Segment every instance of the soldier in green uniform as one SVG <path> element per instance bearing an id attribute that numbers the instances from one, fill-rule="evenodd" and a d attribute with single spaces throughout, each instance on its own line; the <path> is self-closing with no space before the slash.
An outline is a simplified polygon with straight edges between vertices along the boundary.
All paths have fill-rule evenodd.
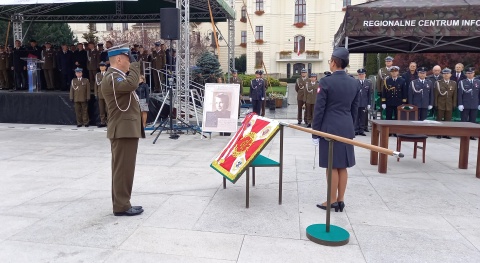
<path id="1" fill-rule="evenodd" d="M 384 81 L 387 76 L 390 76 L 390 68 L 392 67 L 393 63 L 393 59 L 391 56 L 387 56 L 385 59 L 385 64 L 386 66 L 379 69 L 376 82 L 377 92 L 378 95 L 381 96 L 382 88 Z"/>
<path id="2" fill-rule="evenodd" d="M 141 74 L 144 75 L 145 75 L 144 68 L 144 62 L 151 62 L 151 57 L 148 53 L 148 50 L 145 50 L 141 44 L 139 47 L 139 57 L 138 61 L 140 64 Z"/>
<path id="3" fill-rule="evenodd" d="M 100 72 L 97 73 L 95 77 L 95 87 L 94 92 L 95 96 L 98 101 L 99 112 L 100 118 L 100 124 L 96 127 L 100 128 L 108 126 L 107 125 L 106 104 L 103 95 L 101 91 L 101 83 L 104 76 L 106 72 L 107 66 L 106 68 L 106 63 L 102 61 L 102 62 L 99 63 Z"/>
<path id="4" fill-rule="evenodd" d="M 434 85 L 435 89 L 434 90 L 434 103 L 436 110 L 437 114 L 436 119 L 438 121 L 452 121 L 452 114 L 453 110 L 457 105 L 457 84 L 455 80 L 450 80 L 451 76 L 451 69 L 447 68 L 442 69 L 443 79 L 437 81 Z M 444 138 L 450 139 L 452 138 L 448 136 L 444 136 Z M 437 136 L 437 138 L 441 139 L 441 136 Z"/>
<path id="5" fill-rule="evenodd" d="M 9 89 L 9 81 L 8 70 L 10 66 L 9 63 L 9 56 L 7 52 L 5 51 L 5 47 L 2 45 L 0 45 L 0 89 Z"/>
<path id="6" fill-rule="evenodd" d="M 82 127 L 80 126 L 85 125 L 85 127 L 89 127 L 88 106 L 88 102 L 90 98 L 90 84 L 88 79 L 82 77 L 82 68 L 76 68 L 75 73 L 76 77 L 72 79 L 70 91 L 70 100 L 75 103 L 75 111 L 76 115 L 77 127 Z"/>
<path id="7" fill-rule="evenodd" d="M 305 113 L 304 112 L 302 113 L 305 104 L 304 97 L 304 91 L 307 84 L 309 80 L 307 77 L 307 70 L 302 68 L 301 73 L 301 77 L 296 79 L 295 89 L 297 93 L 297 118 L 299 126 L 302 122 L 302 117 L 304 121 L 307 125 L 307 121 L 305 117 Z"/>
<path id="8" fill-rule="evenodd" d="M 95 86 L 95 77 L 98 71 L 98 66 L 100 62 L 100 56 L 101 52 L 98 51 L 95 47 L 95 43 L 93 42 L 89 42 L 88 45 L 87 56 L 88 60 L 87 64 L 87 68 L 89 72 L 90 84 L 92 90 Z"/>
<path id="9" fill-rule="evenodd" d="M 52 91 L 50 90 L 54 90 L 55 86 L 54 70 L 56 67 L 56 61 L 55 52 L 52 48 L 52 46 L 50 42 L 46 42 L 45 44 L 45 48 L 46 49 L 41 52 L 41 58 L 44 62 L 42 68 L 44 73 L 46 84 L 46 89 Z"/>
<path id="10" fill-rule="evenodd" d="M 318 92 L 319 86 L 318 82 L 317 81 L 317 75 L 313 73 L 309 75 L 310 79 L 307 83 L 305 87 L 304 93 L 304 97 L 303 101 L 305 102 L 305 120 L 308 128 L 310 128 L 313 120 L 313 116 L 314 106 L 316 100 L 316 96 Z"/>
<path id="11" fill-rule="evenodd" d="M 113 214 L 116 216 L 133 216 L 141 214 L 144 210 L 141 206 L 132 206 L 130 202 L 133 183 L 139 138 L 145 138 L 144 130 L 142 126 L 141 115 L 138 96 L 135 91 L 138 86 L 140 74 L 140 66 L 138 62 L 130 63 L 132 61 L 128 48 L 113 48 L 108 51 L 109 60 L 111 65 L 103 79 L 101 84 L 101 88 L 108 110 L 108 123 L 107 138 L 110 139 L 112 159 L 112 196 Z"/>
<path id="12" fill-rule="evenodd" d="M 238 76 L 238 72 L 237 70 L 233 70 L 232 73 L 232 77 L 230 77 L 229 83 L 234 84 L 238 84 L 240 85 L 239 100 L 238 113 L 238 117 L 240 117 L 240 109 L 243 92 L 243 81 Z"/>
<path id="13" fill-rule="evenodd" d="M 152 71 L 155 87 L 154 91 L 155 93 L 159 93 L 161 88 L 161 84 L 165 81 L 164 75 L 166 71 L 165 72 L 166 58 L 165 45 L 160 43 L 161 42 L 156 42 L 155 45 L 155 51 L 151 53 L 153 54 L 151 56 L 152 60 L 152 64 L 151 68 L 156 69 Z"/>

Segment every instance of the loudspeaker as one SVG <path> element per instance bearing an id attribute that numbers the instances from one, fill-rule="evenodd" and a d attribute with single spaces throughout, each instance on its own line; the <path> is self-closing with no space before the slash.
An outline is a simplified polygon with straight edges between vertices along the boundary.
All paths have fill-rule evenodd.
<path id="1" fill-rule="evenodd" d="M 179 23 L 180 15 L 180 9 L 176 8 L 161 8 L 160 10 L 161 28 L 161 38 L 165 40 L 178 40 L 180 36 L 180 27 Z"/>

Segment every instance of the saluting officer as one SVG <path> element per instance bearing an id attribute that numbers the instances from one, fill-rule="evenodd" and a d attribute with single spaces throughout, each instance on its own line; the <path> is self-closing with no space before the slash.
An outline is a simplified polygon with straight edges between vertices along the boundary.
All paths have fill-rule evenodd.
<path id="1" fill-rule="evenodd" d="M 461 112 L 461 121 L 465 122 L 469 122 L 476 123 L 476 120 L 478 109 L 480 109 L 480 80 L 474 79 L 475 71 L 475 67 L 469 67 L 466 71 L 467 78 L 459 82 L 458 87 L 458 108 Z M 470 140 L 475 140 L 475 138 L 471 137 Z"/>
<path id="2" fill-rule="evenodd" d="M 85 127 L 89 127 L 88 106 L 88 102 L 90 98 L 90 84 L 88 79 L 82 77 L 82 73 L 83 69 L 76 67 L 75 72 L 76 78 L 72 79 L 71 83 L 70 94 L 70 100 L 75 103 L 75 111 L 76 115 L 77 127 L 82 127 L 80 126 L 85 125 Z"/>
<path id="3" fill-rule="evenodd" d="M 239 99 L 239 103 L 238 118 L 240 115 L 240 109 L 243 92 L 243 81 L 238 76 L 238 71 L 234 69 L 233 71 L 232 69 L 232 77 L 230 77 L 229 83 L 234 84 L 239 84 L 240 86 Z"/>
<path id="4" fill-rule="evenodd" d="M 9 58 L 8 54 L 5 50 L 5 47 L 2 45 L 0 45 L 0 89 L 9 89 L 9 81 L 8 70 L 10 65 L 9 64 Z"/>
<path id="5" fill-rule="evenodd" d="M 402 77 L 399 77 L 399 66 L 392 66 L 390 69 L 391 76 L 387 77 L 384 81 L 383 84 L 381 100 L 382 102 L 382 108 L 386 110 L 386 120 L 398 120 L 397 111 L 397 107 L 407 102 L 407 85 L 405 81 Z M 393 118 L 391 117 L 393 113 Z"/>
<path id="6" fill-rule="evenodd" d="M 97 99 L 98 99 L 98 103 L 100 119 L 100 124 L 96 127 L 100 128 L 108 126 L 107 125 L 106 105 L 103 94 L 101 90 L 101 83 L 104 76 L 105 76 L 107 67 L 106 68 L 106 63 L 102 61 L 102 62 L 99 63 L 100 72 L 97 73 L 95 77 L 95 85 L 94 94 Z"/>
<path id="7" fill-rule="evenodd" d="M 46 41 L 45 45 L 46 49 L 41 51 L 41 57 L 44 62 L 42 67 L 43 69 L 44 74 L 47 88 L 45 89 L 50 90 L 54 90 L 55 87 L 54 70 L 56 67 L 56 59 L 55 52 L 51 47 L 51 43 Z"/>
<path id="8" fill-rule="evenodd" d="M 382 87 L 384 83 L 385 78 L 389 76 L 390 76 L 390 68 L 391 68 L 393 64 L 393 60 L 394 60 L 391 56 L 387 56 L 385 59 L 385 64 L 386 66 L 379 69 L 377 76 L 377 81 L 376 85 L 377 89 L 377 93 L 380 97 L 380 95 L 382 91 Z"/>
<path id="9" fill-rule="evenodd" d="M 161 42 L 156 42 L 155 45 L 155 51 L 151 54 L 152 60 L 152 68 L 157 69 L 152 72 L 155 85 L 155 90 L 153 91 L 157 93 L 160 92 L 161 86 L 161 84 L 165 82 L 164 76 L 165 72 L 166 58 L 165 45 L 160 43 Z"/>
<path id="10" fill-rule="evenodd" d="M 443 79 L 439 80 L 435 83 L 434 95 L 435 99 L 435 106 L 437 114 L 435 119 L 438 121 L 452 121 L 452 113 L 457 104 L 457 84 L 454 80 L 450 80 L 451 76 L 451 71 L 448 67 L 442 70 Z M 449 136 L 443 136 L 444 138 L 451 139 Z M 437 138 L 441 138 L 441 136 L 437 136 Z"/>
<path id="11" fill-rule="evenodd" d="M 311 77 L 310 78 L 305 87 L 303 100 L 305 103 L 305 121 L 307 125 L 308 128 L 310 128 L 312 124 L 313 118 L 313 113 L 314 107 L 316 100 L 316 96 L 318 91 L 319 85 L 317 81 L 317 75 L 313 73 L 311 73 L 309 77 Z"/>
<path id="12" fill-rule="evenodd" d="M 260 115 L 261 111 L 262 104 L 265 99 L 266 89 L 265 80 L 260 76 L 264 73 L 260 70 L 255 71 L 256 78 L 252 80 L 251 79 L 250 88 L 250 99 L 252 103 L 253 111 L 254 112 L 258 115 Z"/>
<path id="13" fill-rule="evenodd" d="M 95 48 L 95 43 L 93 42 L 89 42 L 88 45 L 87 56 L 88 60 L 87 64 L 87 68 L 89 72 L 90 86 L 92 90 L 95 86 L 95 77 L 97 73 L 98 69 L 98 66 L 100 62 L 100 57 L 101 53 Z"/>
<path id="14" fill-rule="evenodd" d="M 108 125 L 107 136 L 110 140 L 111 145 L 112 163 L 112 194 L 113 212 L 115 216 L 133 216 L 141 214 L 144 210 L 141 206 L 132 206 L 130 202 L 135 170 L 136 158 L 138 146 L 139 138 L 145 138 L 144 130 L 142 126 L 142 122 L 138 96 L 135 91 L 138 86 L 140 75 L 140 66 L 138 62 L 130 63 L 129 48 L 113 48 L 108 51 L 109 60 L 111 65 L 103 79 L 101 84 L 101 88 L 108 110 Z"/>
<path id="15" fill-rule="evenodd" d="M 302 68 L 301 73 L 301 77 L 297 78 L 295 86 L 295 89 L 297 93 L 297 118 L 299 126 L 302 122 L 302 117 L 304 121 L 307 125 L 306 115 L 305 117 L 305 112 L 302 113 L 305 104 L 304 97 L 305 88 L 309 80 L 307 77 L 307 70 Z M 303 113 L 303 118 L 302 116 Z"/>
<path id="16" fill-rule="evenodd" d="M 372 84 L 370 80 L 366 79 L 366 70 L 363 68 L 357 70 L 358 76 L 358 81 L 360 86 L 358 108 L 358 115 L 355 121 L 355 135 L 366 136 L 364 132 L 366 129 L 366 121 L 368 113 L 367 112 L 370 108 L 370 95 L 371 97 L 370 91 L 372 87 Z"/>
<path id="17" fill-rule="evenodd" d="M 420 67 L 418 70 L 418 74 L 419 78 L 411 82 L 408 91 L 408 103 L 409 103 L 418 107 L 418 120 L 422 121 L 427 118 L 428 110 L 432 110 L 434 103 L 434 84 L 430 80 L 426 79 L 426 75 L 427 67 Z"/>

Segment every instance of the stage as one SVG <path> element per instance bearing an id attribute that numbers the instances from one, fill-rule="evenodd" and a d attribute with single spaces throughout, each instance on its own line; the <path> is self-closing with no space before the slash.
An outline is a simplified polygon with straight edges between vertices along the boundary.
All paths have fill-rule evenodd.
<path id="1" fill-rule="evenodd" d="M 76 125 L 76 121 L 74 107 L 74 103 L 69 100 L 69 92 L 55 91 L 34 92 L 30 93 L 26 91 L 0 91 L 0 123 L 7 123 L 42 124 L 71 125 Z M 90 125 L 95 125 L 99 124 L 98 104 L 96 100 L 89 103 L 89 107 Z M 149 112 L 147 122 L 153 122 L 161 105 L 161 102 L 151 97 L 149 105 Z M 161 118 L 168 117 L 169 105 L 165 105 L 162 111 Z"/>

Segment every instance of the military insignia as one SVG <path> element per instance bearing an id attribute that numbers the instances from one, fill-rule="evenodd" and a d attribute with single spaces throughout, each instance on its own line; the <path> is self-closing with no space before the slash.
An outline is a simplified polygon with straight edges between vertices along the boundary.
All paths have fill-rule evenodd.
<path id="1" fill-rule="evenodd" d="M 119 77 L 115 80 L 117 80 L 119 82 L 123 81 L 123 78 Z"/>

